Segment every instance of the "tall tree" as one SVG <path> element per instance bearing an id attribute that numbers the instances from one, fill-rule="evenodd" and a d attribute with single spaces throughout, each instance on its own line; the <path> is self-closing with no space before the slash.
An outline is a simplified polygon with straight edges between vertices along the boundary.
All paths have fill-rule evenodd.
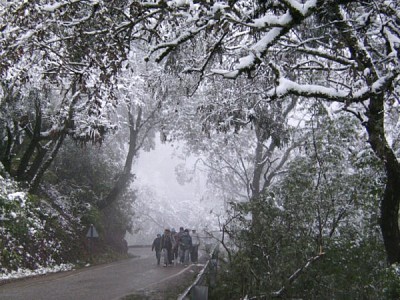
<path id="1" fill-rule="evenodd" d="M 262 89 L 263 83 L 254 79 L 241 79 L 240 84 L 225 80 L 216 80 L 205 84 L 189 100 L 186 95 L 179 100 L 180 104 L 171 108 L 178 111 L 180 117 L 171 129 L 176 131 L 171 133 L 172 137 L 185 139 L 189 152 L 195 152 L 204 158 L 201 162 L 209 169 L 209 183 L 227 195 L 228 200 L 249 201 L 256 200 L 261 196 L 284 167 L 290 156 L 290 152 L 299 145 L 294 136 L 295 132 L 294 126 L 287 126 L 288 118 L 295 112 L 296 99 L 271 103 L 262 102 Z M 256 220 L 256 210 L 253 216 Z"/>
<path id="2" fill-rule="evenodd" d="M 300 148 L 294 150 L 295 156 L 287 165 L 279 181 L 275 181 L 260 198 L 250 203 L 233 204 L 233 210 L 223 228 L 235 247 L 229 247 L 231 263 L 226 274 L 230 283 L 229 290 L 224 290 L 227 296 L 220 298 L 227 299 L 247 296 L 251 298 L 297 297 L 308 298 L 314 296 L 321 298 L 340 297 L 345 289 L 347 297 L 355 298 L 364 297 L 370 298 L 382 297 L 383 293 L 377 286 L 377 280 L 385 255 L 378 229 L 378 210 L 376 203 L 383 188 L 384 175 L 380 168 L 380 164 L 370 149 L 364 149 L 365 134 L 356 120 L 345 114 L 330 115 L 323 105 L 319 104 L 312 107 L 313 113 L 303 124 L 304 142 Z M 257 230 L 247 216 L 254 208 L 258 210 L 263 230 Z M 366 289 L 368 281 L 375 287 Z M 363 256 L 361 260 L 356 256 Z M 349 288 L 356 286 L 363 288 Z"/>

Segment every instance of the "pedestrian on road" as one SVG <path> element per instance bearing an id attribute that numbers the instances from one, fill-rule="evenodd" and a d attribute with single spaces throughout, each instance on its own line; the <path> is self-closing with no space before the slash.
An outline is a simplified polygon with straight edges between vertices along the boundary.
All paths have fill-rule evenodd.
<path id="1" fill-rule="evenodd" d="M 198 234 L 194 228 L 191 235 L 192 241 L 191 255 L 190 253 L 192 263 L 197 263 L 198 261 L 198 250 L 200 243 L 200 239 Z"/>
<path id="2" fill-rule="evenodd" d="M 183 261 L 186 267 L 189 264 L 190 252 L 192 245 L 192 240 L 188 229 L 185 229 L 183 234 L 180 239 L 180 244 L 181 252 L 183 255 Z"/>
<path id="3" fill-rule="evenodd" d="M 160 265 L 161 253 L 161 234 L 157 234 L 157 236 L 154 240 L 152 246 L 152 251 L 156 250 L 155 251 L 157 261 L 157 265 Z"/>
<path id="4" fill-rule="evenodd" d="M 176 236 L 176 242 L 178 250 L 179 263 L 182 264 L 183 264 L 184 259 L 184 255 L 181 245 L 180 247 L 181 241 L 181 239 L 184 234 L 184 228 L 180 226 L 179 231 Z"/>
<path id="5" fill-rule="evenodd" d="M 164 259 L 164 267 L 166 267 L 171 264 L 172 264 L 172 257 L 173 253 L 172 252 L 172 248 L 174 243 L 173 238 L 169 229 L 165 229 L 164 233 L 161 238 L 161 246 Z"/>
<path id="6" fill-rule="evenodd" d="M 172 228 L 171 230 L 171 234 L 174 242 L 172 250 L 172 252 L 173 259 L 175 266 L 178 262 L 179 258 L 178 254 L 179 242 L 178 234 L 175 229 L 176 228 Z"/>

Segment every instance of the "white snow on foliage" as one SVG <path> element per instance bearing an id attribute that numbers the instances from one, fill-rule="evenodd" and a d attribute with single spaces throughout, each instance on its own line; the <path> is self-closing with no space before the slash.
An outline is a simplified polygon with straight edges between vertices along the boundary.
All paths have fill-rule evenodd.
<path id="1" fill-rule="evenodd" d="M 287 24 L 291 19 L 291 17 L 289 13 L 287 13 L 283 15 L 279 17 L 278 17 L 274 15 L 267 15 L 253 20 L 253 23 L 255 27 L 262 28 L 268 26 L 277 25 L 281 26 Z"/>
<path id="2" fill-rule="evenodd" d="M 38 8 L 44 11 L 51 12 L 53 12 L 60 8 L 64 5 L 66 4 L 62 3 L 59 3 L 55 2 L 57 3 L 42 5 L 43 6 L 38 6 Z"/>
<path id="3" fill-rule="evenodd" d="M 44 206 L 42 202 L 40 206 L 34 205 L 29 200 L 26 191 L 20 187 L 12 178 L 5 176 L 0 176 L 0 201 L 4 201 L 10 204 L 0 207 L 0 236 L 2 236 L 2 249 L 0 249 L 0 255 L 7 253 L 11 253 L 10 257 L 6 260 L 8 265 L 0 265 L 0 282 L 3 281 L 69 270 L 71 270 L 75 265 L 58 262 L 53 258 L 60 252 L 62 247 L 69 247 L 50 234 L 44 231 L 49 229 L 45 227 L 47 220 L 41 220 L 37 212 L 43 215 L 54 214 L 60 219 L 59 222 L 62 223 L 62 219 L 56 211 L 51 211 L 49 207 Z M 26 244 L 21 244 L 19 237 L 13 234 L 12 227 L 19 224 L 25 224 L 26 228 Z M 21 263 L 31 264 L 34 260 L 33 268 L 29 269 L 25 267 L 20 267 Z M 35 249 L 41 248 L 41 253 L 37 253 L 33 250 L 27 250 L 25 246 Z M 65 229 L 66 234 L 71 234 L 67 232 L 69 224 L 62 224 Z M 4 170 L 3 166 L 0 162 L 0 171 Z"/>
<path id="4" fill-rule="evenodd" d="M 287 0 L 286 2 L 292 7 L 294 8 L 302 14 L 305 15 L 309 12 L 308 11 L 317 5 L 317 0 L 311 0 L 304 2 L 306 3 L 301 3 L 297 0 Z"/>
<path id="5" fill-rule="evenodd" d="M 8 199 L 8 200 L 12 201 L 16 201 L 16 200 L 20 202 L 21 207 L 24 207 L 26 202 L 26 193 L 24 192 L 16 192 L 7 195 Z"/>

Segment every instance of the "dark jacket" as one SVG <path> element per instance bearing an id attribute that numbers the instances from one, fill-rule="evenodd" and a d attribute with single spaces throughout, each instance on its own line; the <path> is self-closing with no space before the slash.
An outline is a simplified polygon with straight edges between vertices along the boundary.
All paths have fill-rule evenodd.
<path id="1" fill-rule="evenodd" d="M 171 250 L 174 244 L 174 242 L 173 238 L 171 234 L 163 234 L 161 238 L 161 249 L 166 249 Z"/>
<path id="2" fill-rule="evenodd" d="M 187 234 L 186 232 L 181 236 L 180 241 L 180 245 L 181 249 L 186 250 L 191 248 L 192 246 L 192 241 L 191 237 L 188 232 Z"/>
<path id="3" fill-rule="evenodd" d="M 152 252 L 155 249 L 156 252 L 160 252 L 161 250 L 161 237 L 158 237 L 154 239 L 152 246 Z"/>

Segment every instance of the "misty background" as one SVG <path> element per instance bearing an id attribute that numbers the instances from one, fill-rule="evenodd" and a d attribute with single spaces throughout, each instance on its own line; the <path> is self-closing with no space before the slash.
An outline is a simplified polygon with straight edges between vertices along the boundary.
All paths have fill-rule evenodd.
<path id="1" fill-rule="evenodd" d="M 162 143 L 157 139 L 155 148 L 149 151 L 142 151 L 134 165 L 133 172 L 136 177 L 131 187 L 137 191 L 137 198 L 133 205 L 140 208 L 140 213 L 134 216 L 134 233 L 127 233 L 126 239 L 129 245 L 143 245 L 151 244 L 157 233 L 162 233 L 165 228 L 174 229 L 178 231 L 180 227 L 195 229 L 200 232 L 204 229 L 213 230 L 218 229 L 214 213 L 221 213 L 224 206 L 222 200 L 218 200 L 207 186 L 207 180 L 205 172 L 201 168 L 201 161 L 198 157 L 185 155 L 182 150 L 182 145 Z"/>

